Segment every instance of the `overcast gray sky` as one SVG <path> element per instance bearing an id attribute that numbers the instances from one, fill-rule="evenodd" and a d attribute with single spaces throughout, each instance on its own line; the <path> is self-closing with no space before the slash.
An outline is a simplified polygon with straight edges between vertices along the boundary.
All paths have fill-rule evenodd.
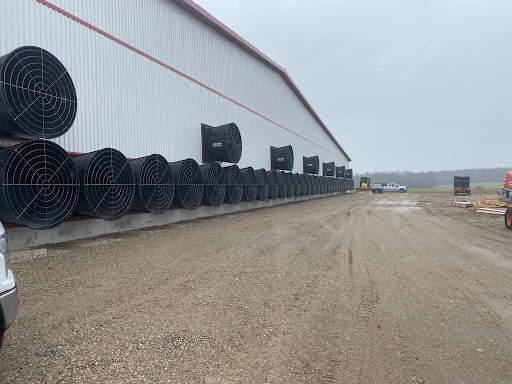
<path id="1" fill-rule="evenodd" d="M 309 101 L 352 158 L 352 166 L 357 172 L 391 170 L 439 170 L 512 165 L 512 0 L 506 0 L 294 0 L 195 0 L 203 7 L 286 69 Z"/>

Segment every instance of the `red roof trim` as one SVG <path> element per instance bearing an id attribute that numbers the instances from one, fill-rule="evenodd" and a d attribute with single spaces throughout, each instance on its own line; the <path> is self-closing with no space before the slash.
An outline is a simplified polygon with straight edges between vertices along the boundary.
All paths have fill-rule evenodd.
<path id="1" fill-rule="evenodd" d="M 304 96 L 284 68 L 280 66 L 246 40 L 239 35 L 201 7 L 192 0 L 170 0 L 191 14 L 207 24 L 215 30 L 236 44 L 279 73 L 319 124 L 329 137 L 342 152 L 349 162 L 351 159 L 335 138 Z"/>

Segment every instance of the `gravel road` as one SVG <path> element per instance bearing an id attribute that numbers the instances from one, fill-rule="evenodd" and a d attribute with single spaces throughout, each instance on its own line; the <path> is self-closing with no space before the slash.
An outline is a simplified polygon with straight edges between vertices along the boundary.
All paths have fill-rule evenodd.
<path id="1" fill-rule="evenodd" d="M 0 383 L 235 383 L 512 383 L 512 232 L 505 229 L 501 218 L 450 207 L 450 196 L 438 194 L 359 195 L 332 197 L 54 246 L 48 249 L 48 256 L 12 263 L 20 291 L 19 318 L 6 336 L 5 346 L 0 352 Z"/>

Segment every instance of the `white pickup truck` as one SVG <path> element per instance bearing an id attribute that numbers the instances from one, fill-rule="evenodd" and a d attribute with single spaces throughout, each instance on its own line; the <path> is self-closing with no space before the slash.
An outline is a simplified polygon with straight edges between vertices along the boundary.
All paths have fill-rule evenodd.
<path id="1" fill-rule="evenodd" d="M 386 192 L 398 192 L 403 193 L 407 192 L 407 186 L 403 186 L 395 183 L 388 183 L 386 184 L 382 184 L 383 186 L 383 191 Z"/>
<path id="2" fill-rule="evenodd" d="M 6 235 L 3 225 L 0 222 L 0 348 L 2 347 L 3 337 L 5 332 L 14 321 L 17 313 L 17 305 L 18 303 L 16 286 L 14 276 L 12 272 L 8 267 L 8 257 Z"/>

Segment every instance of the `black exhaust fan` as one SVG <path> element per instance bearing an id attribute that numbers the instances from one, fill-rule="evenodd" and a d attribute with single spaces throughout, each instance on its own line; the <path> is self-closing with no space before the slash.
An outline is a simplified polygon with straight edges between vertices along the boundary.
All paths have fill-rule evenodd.
<path id="1" fill-rule="evenodd" d="M 211 162 L 216 161 L 227 162 L 235 164 L 239 162 L 242 154 L 242 140 L 238 126 L 234 122 L 217 127 L 213 127 L 203 124 L 201 125 L 203 154 L 203 162 Z"/>
<path id="2" fill-rule="evenodd" d="M 279 195 L 279 180 L 277 171 L 273 170 L 271 171 L 267 171 L 267 182 L 269 185 L 269 198 L 272 199 L 277 199 Z"/>
<path id="3" fill-rule="evenodd" d="M 308 176 L 309 192 L 310 195 L 314 195 L 315 193 L 315 180 L 313 175 L 308 175 Z"/>
<path id="4" fill-rule="evenodd" d="M 220 206 L 224 202 L 226 191 L 226 180 L 223 168 L 220 164 L 216 162 L 200 166 L 204 187 L 203 204 L 210 205 L 216 207 Z"/>
<path id="5" fill-rule="evenodd" d="M 276 179 L 278 187 L 279 187 L 279 192 L 278 197 L 281 198 L 287 197 L 287 192 L 288 190 L 286 180 L 285 172 L 279 171 L 276 172 L 277 177 Z"/>
<path id="6" fill-rule="evenodd" d="M 306 176 L 305 174 L 301 174 L 299 175 L 300 179 L 300 183 L 301 191 L 300 195 L 303 196 L 307 195 L 307 183 Z"/>
<path id="7" fill-rule="evenodd" d="M 312 195 L 313 193 L 313 183 L 312 176 L 308 174 L 305 175 L 306 185 L 306 195 Z"/>
<path id="8" fill-rule="evenodd" d="M 294 195 L 295 196 L 300 196 L 301 194 L 301 179 L 299 174 L 298 173 L 294 173 L 293 176 Z"/>
<path id="9" fill-rule="evenodd" d="M 312 194 L 312 186 L 311 175 L 307 174 L 304 174 L 304 180 L 305 182 L 306 190 L 305 194 L 308 196 Z"/>
<path id="10" fill-rule="evenodd" d="M 314 175 L 313 176 L 313 184 L 314 194 L 319 194 L 320 192 L 320 176 Z"/>
<path id="11" fill-rule="evenodd" d="M 267 177 L 267 172 L 264 168 L 260 168 L 262 169 L 255 170 L 255 175 L 257 187 L 257 199 L 261 201 L 265 201 L 269 199 L 269 194 L 270 184 L 269 186 L 270 177 Z"/>
<path id="12" fill-rule="evenodd" d="M 16 49 L 10 53 L 0 57 L 0 132 L 10 136 L 32 139 L 37 138 L 54 138 L 60 136 L 69 130 L 75 120 L 77 109 L 77 99 L 75 89 L 71 78 L 66 69 L 58 59 L 50 53 L 41 48 L 32 46 L 25 46 Z"/>
<path id="13" fill-rule="evenodd" d="M 132 209 L 143 211 L 147 211 L 156 214 L 161 214 L 167 211 L 170 207 L 173 199 L 175 188 L 175 183 L 167 160 L 162 155 L 154 154 L 149 156 L 129 161 L 131 167 L 135 177 L 136 191 L 134 200 L 132 204 Z"/>
<path id="14" fill-rule="evenodd" d="M 303 156 L 303 172 L 309 174 L 318 174 L 319 172 L 319 158 L 316 154 L 315 156 L 311 156 L 309 157 Z"/>
<path id="15" fill-rule="evenodd" d="M 345 174 L 345 166 L 339 166 L 341 167 L 336 167 L 336 177 L 339 178 L 344 178 Z"/>
<path id="16" fill-rule="evenodd" d="M 285 181 L 287 188 L 287 197 L 293 197 L 295 192 L 293 182 L 293 174 L 290 172 L 283 172 Z"/>
<path id="17" fill-rule="evenodd" d="M 106 148 L 100 150 L 79 156 L 73 157 L 73 161 L 77 169 L 80 179 L 80 198 L 76 210 L 77 213 L 90 216 L 94 216 L 106 220 L 115 220 L 126 214 L 132 205 L 135 194 L 135 179 L 130 164 L 124 155 L 117 150 L 110 148 Z"/>
<path id="18" fill-rule="evenodd" d="M 294 160 L 293 149 L 291 145 L 280 147 L 275 147 L 271 146 L 271 167 L 272 169 L 289 171 L 293 171 Z"/>
<path id="19" fill-rule="evenodd" d="M 249 167 L 241 169 L 243 184 L 243 195 L 242 200 L 248 202 L 253 202 L 256 200 L 257 192 L 257 183 L 254 169 L 252 167 Z"/>
<path id="20" fill-rule="evenodd" d="M 224 167 L 224 171 L 226 176 L 226 191 L 225 202 L 233 204 L 239 204 L 242 198 L 243 194 L 243 182 L 242 175 L 238 166 L 232 165 L 233 166 Z"/>
<path id="21" fill-rule="evenodd" d="M 324 163 L 326 162 L 322 163 L 323 167 L 323 176 L 330 176 L 334 177 L 335 175 L 335 164 L 334 162 Z"/>
<path id="22" fill-rule="evenodd" d="M 176 184 L 176 190 L 174 195 L 173 204 L 175 206 L 181 207 L 192 210 L 198 207 L 203 198 L 204 189 L 201 171 L 198 164 L 195 160 L 190 158 L 172 163 L 169 166 Z"/>
<path id="23" fill-rule="evenodd" d="M 351 169 L 346 169 L 345 172 L 345 178 L 348 179 L 353 179 L 353 170 Z"/>
<path id="24" fill-rule="evenodd" d="M 0 220 L 7 222 L 24 225 L 31 228 L 44 230 L 52 228 L 63 222 L 73 213 L 78 201 L 80 186 L 77 172 L 74 163 L 64 149 L 52 142 L 44 140 L 34 140 L 0 150 L 0 184 L 1 188 L 0 207 Z"/>

